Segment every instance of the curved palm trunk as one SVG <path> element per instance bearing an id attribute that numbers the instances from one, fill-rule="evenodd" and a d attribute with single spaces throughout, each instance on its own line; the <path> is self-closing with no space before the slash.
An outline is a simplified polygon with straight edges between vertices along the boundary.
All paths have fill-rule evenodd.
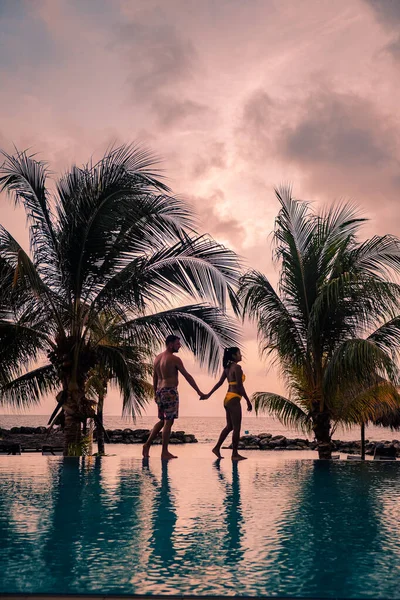
<path id="1" fill-rule="evenodd" d="M 330 431 L 331 429 L 330 417 L 329 412 L 317 410 L 313 415 L 313 428 L 316 440 L 318 445 L 317 450 L 318 448 L 319 459 L 332 459 L 332 447 Z"/>
<path id="2" fill-rule="evenodd" d="M 103 391 L 98 395 L 98 402 L 97 413 L 99 424 L 97 424 L 96 427 L 97 436 L 98 454 L 105 454 L 105 446 L 104 429 L 99 425 L 103 425 L 103 411 L 104 401 L 105 395 Z"/>

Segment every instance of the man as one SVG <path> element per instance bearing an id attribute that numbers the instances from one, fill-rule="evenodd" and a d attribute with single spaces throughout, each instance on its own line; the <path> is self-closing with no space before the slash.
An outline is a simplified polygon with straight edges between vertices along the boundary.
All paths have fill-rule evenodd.
<path id="1" fill-rule="evenodd" d="M 168 460 L 176 457 L 168 451 L 168 445 L 170 437 L 171 429 L 175 419 L 178 418 L 179 406 L 178 383 L 178 372 L 180 372 L 190 385 L 197 392 L 199 396 L 203 395 L 192 376 L 188 373 L 184 367 L 181 359 L 175 355 L 181 347 L 180 338 L 175 335 L 169 335 L 165 341 L 166 347 L 165 351 L 160 354 L 155 358 L 154 365 L 153 385 L 155 394 L 155 399 L 158 406 L 158 421 L 151 432 L 149 437 L 143 447 L 143 457 L 147 458 L 149 455 L 150 446 L 162 429 L 162 448 L 161 459 Z"/>

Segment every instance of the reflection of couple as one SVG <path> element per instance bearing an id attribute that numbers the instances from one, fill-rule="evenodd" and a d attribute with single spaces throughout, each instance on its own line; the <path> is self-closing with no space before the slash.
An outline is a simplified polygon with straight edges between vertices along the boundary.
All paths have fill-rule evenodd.
<path id="1" fill-rule="evenodd" d="M 175 495 L 171 485 L 171 480 L 168 472 L 169 464 L 163 460 L 160 483 L 151 471 L 149 461 L 143 460 L 143 466 L 144 473 L 149 476 L 156 490 L 150 509 L 152 529 L 149 538 L 149 547 L 151 554 L 149 562 L 153 568 L 166 573 L 168 577 L 174 577 L 176 572 L 173 566 L 176 565 L 176 548 L 174 542 L 176 524 L 178 519 L 175 503 Z M 242 538 L 243 534 L 243 515 L 240 492 L 239 469 L 237 462 L 233 462 L 232 469 L 232 483 L 228 481 L 220 467 L 219 459 L 214 464 L 220 482 L 224 489 L 224 520 L 226 528 L 226 534 L 222 539 L 223 563 L 237 563 L 243 556 Z M 198 544 L 200 539 L 196 538 L 196 554 L 198 558 L 209 556 L 209 545 L 202 546 Z M 186 560 L 179 568 L 185 569 Z"/>
<path id="2" fill-rule="evenodd" d="M 180 337 L 170 334 L 166 339 L 166 350 L 156 357 L 154 364 L 153 384 L 158 411 L 158 421 L 151 432 L 149 437 L 143 447 L 143 457 L 148 458 L 151 444 L 162 430 L 162 449 L 161 458 L 165 460 L 176 458 L 168 449 L 172 425 L 179 413 L 178 373 L 180 372 L 186 380 L 199 395 L 202 400 L 208 399 L 227 380 L 229 386 L 224 401 L 224 406 L 226 413 L 226 425 L 222 431 L 213 452 L 218 458 L 222 458 L 220 451 L 222 444 L 232 430 L 232 460 L 236 461 L 246 459 L 238 453 L 242 415 L 241 406 L 241 397 L 246 399 L 248 412 L 252 410 L 252 406 L 247 395 L 243 384 L 245 377 L 239 364 L 242 358 L 239 347 L 225 348 L 223 360 L 223 372 L 218 382 L 208 394 L 203 394 L 198 387 L 194 379 L 186 370 L 181 359 L 176 356 L 181 346 Z"/>

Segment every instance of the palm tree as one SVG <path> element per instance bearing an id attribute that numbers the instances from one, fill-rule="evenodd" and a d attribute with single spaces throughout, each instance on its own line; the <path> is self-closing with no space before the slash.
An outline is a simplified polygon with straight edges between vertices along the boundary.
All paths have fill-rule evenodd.
<path id="1" fill-rule="evenodd" d="M 122 410 L 123 415 L 140 414 L 145 404 L 154 394 L 152 385 L 148 382 L 148 378 L 152 373 L 152 367 L 150 361 L 150 351 L 143 348 L 128 346 L 124 344 L 124 339 L 119 339 L 118 327 L 121 323 L 121 317 L 107 318 L 105 314 L 100 314 L 92 330 L 92 334 L 98 344 L 117 347 L 124 356 L 129 372 L 132 394 L 124 396 L 124 402 Z M 113 372 L 104 365 L 98 364 L 89 371 L 86 383 L 86 393 L 96 401 L 96 430 L 98 450 L 99 454 L 105 454 L 105 433 L 103 425 L 103 416 L 104 402 L 108 392 L 109 385 L 118 383 L 114 381 Z"/>
<path id="2" fill-rule="evenodd" d="M 74 167 L 57 181 L 51 190 L 48 186 L 49 172 L 46 164 L 21 151 L 12 156 L 4 152 L 4 162 L 0 169 L 0 188 L 13 196 L 16 203 L 25 206 L 29 226 L 31 252 L 29 256 L 7 230 L 0 226 L 0 263 L 2 278 L 0 286 L 0 402 L 20 407 L 39 402 L 44 393 L 59 391 L 58 400 L 65 413 L 65 455 L 81 441 L 81 421 L 94 414 L 93 403 L 86 393 L 86 383 L 91 369 L 99 365 L 117 382 L 127 407 L 135 395 L 126 355 L 120 346 L 98 342 L 92 332 L 100 315 L 122 319 L 113 332 L 124 347 L 155 349 L 171 329 L 179 334 L 185 346 L 193 351 L 197 358 L 212 371 L 218 366 L 221 344 L 228 345 L 237 341 L 237 329 L 225 312 L 228 297 L 232 302 L 241 269 L 236 255 L 205 235 L 200 236 L 195 232 L 192 211 L 181 199 L 174 197 L 153 169 L 156 160 L 138 147 L 126 145 L 111 150 L 97 163 Z"/>
<path id="3" fill-rule="evenodd" d="M 344 203 L 317 214 L 309 204 L 292 199 L 290 187 L 275 190 L 281 206 L 274 229 L 275 257 L 281 265 L 278 293 L 262 273 L 252 270 L 243 277 L 239 294 L 243 304 L 243 314 L 257 321 L 262 354 L 272 357 L 279 366 L 290 393 L 289 398 L 267 392 L 257 392 L 254 396 L 256 410 L 271 412 L 287 425 L 315 432 L 320 458 L 331 458 L 331 427 L 338 423 L 350 424 L 364 421 L 377 412 L 380 402 L 386 402 L 391 409 L 399 405 L 397 355 L 400 344 L 400 318 L 398 312 L 400 288 L 393 278 L 400 272 L 400 240 L 392 235 L 376 236 L 361 243 L 356 239 L 362 222 L 354 206 Z"/>

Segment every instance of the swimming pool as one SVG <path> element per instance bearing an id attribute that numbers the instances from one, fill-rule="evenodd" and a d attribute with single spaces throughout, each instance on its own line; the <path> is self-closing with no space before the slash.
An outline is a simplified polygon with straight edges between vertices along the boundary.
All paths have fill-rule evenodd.
<path id="1" fill-rule="evenodd" d="M 325 598 L 400 598 L 400 517 L 399 462 L 389 463 L 301 460 L 258 452 L 247 453 L 250 459 L 235 466 L 228 459 L 217 463 L 207 457 L 185 456 L 183 451 L 180 458 L 165 465 L 154 455 L 146 466 L 138 457 L 123 456 L 83 459 L 28 456 L 0 457 L 0 593 L 182 594 L 314 597 Z"/>

